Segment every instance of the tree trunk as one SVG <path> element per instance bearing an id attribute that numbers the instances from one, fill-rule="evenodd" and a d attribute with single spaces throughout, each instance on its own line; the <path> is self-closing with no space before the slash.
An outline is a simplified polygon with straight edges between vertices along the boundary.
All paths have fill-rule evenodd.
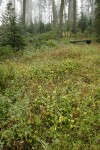
<path id="1" fill-rule="evenodd" d="M 68 5 L 68 1 L 64 1 L 66 2 L 64 5 L 64 22 L 65 24 L 67 20 L 67 16 L 68 14 L 66 12 L 66 6 Z"/>
<path id="2" fill-rule="evenodd" d="M 33 11 L 32 6 L 32 0 L 30 0 L 30 24 L 32 24 L 32 9 Z"/>
<path id="3" fill-rule="evenodd" d="M 88 0 L 87 4 L 88 2 L 87 7 L 87 14 L 89 20 L 90 14 L 89 9 L 90 11 L 90 4 Z"/>
<path id="4" fill-rule="evenodd" d="M 26 0 L 26 7 L 27 5 L 26 12 L 26 25 L 29 26 L 32 22 L 32 0 L 28 0 L 27 2 Z"/>
<path id="5" fill-rule="evenodd" d="M 0 0 L 0 6 L 2 4 L 2 0 Z"/>
<path id="6" fill-rule="evenodd" d="M 91 16 L 93 20 L 94 18 L 95 6 L 95 0 L 92 0 L 91 3 L 92 7 L 91 5 L 92 8 L 91 9 Z"/>
<path id="7" fill-rule="evenodd" d="M 60 10 L 59 23 L 59 38 L 62 38 L 62 30 L 63 20 L 63 16 L 64 4 L 64 0 L 61 0 Z"/>
<path id="8" fill-rule="evenodd" d="M 57 22 L 57 14 L 56 9 L 55 0 L 52 0 L 52 7 L 53 19 L 53 25 L 55 26 Z"/>
<path id="9" fill-rule="evenodd" d="M 68 0 L 68 24 L 69 28 L 71 28 L 73 19 L 73 1 L 72 0 Z"/>
<path id="10" fill-rule="evenodd" d="M 24 28 L 26 24 L 25 20 L 26 16 L 26 0 L 23 0 L 23 24 Z"/>
<path id="11" fill-rule="evenodd" d="M 81 18 L 84 13 L 83 8 L 84 10 L 84 4 L 83 0 L 81 0 Z"/>
<path id="12" fill-rule="evenodd" d="M 73 34 L 75 34 L 77 29 L 77 5 L 76 0 L 73 0 Z"/>
<path id="13" fill-rule="evenodd" d="M 70 8 L 71 4 L 71 1 L 69 0 L 68 4 L 69 2 L 68 7 L 68 20 L 70 23 L 70 13 L 71 11 L 70 10 L 71 6 Z"/>
<path id="14" fill-rule="evenodd" d="M 39 22 L 42 22 L 42 4 L 41 3 L 37 4 L 40 6 L 38 6 L 39 8 Z"/>

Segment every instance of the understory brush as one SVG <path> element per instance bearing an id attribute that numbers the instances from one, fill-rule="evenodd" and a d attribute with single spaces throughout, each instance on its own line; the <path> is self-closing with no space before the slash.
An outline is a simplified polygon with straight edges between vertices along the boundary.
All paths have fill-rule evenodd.
<path id="1" fill-rule="evenodd" d="M 34 36 L 32 39 L 33 42 L 32 42 L 35 48 L 39 48 L 43 45 L 46 44 L 44 45 L 50 46 L 51 46 L 51 47 L 56 45 L 55 39 L 57 39 L 57 33 L 52 31 L 49 32 L 40 34 Z M 48 43 L 48 41 L 49 41 L 49 42 Z M 50 42 L 51 41 L 53 42 Z M 51 43 L 51 44 L 50 45 L 50 43 Z"/>
<path id="2" fill-rule="evenodd" d="M 0 46 L 0 60 L 4 60 L 5 59 L 14 57 L 14 50 L 9 46 Z"/>
<path id="3" fill-rule="evenodd" d="M 45 150 L 80 150 L 78 149 L 87 150 L 98 150 L 100 141 L 99 132 L 100 128 L 99 121 L 100 90 L 100 57 L 99 44 L 89 45 L 74 45 L 70 44 L 68 45 L 60 45 L 54 49 L 49 51 L 37 51 L 32 53 L 29 49 L 29 55 L 25 53 L 23 54 L 23 58 L 21 58 L 17 61 L 14 59 L 8 59 L 0 65 L 0 149 L 3 150 Z M 48 44 L 52 45 L 52 41 Z"/>

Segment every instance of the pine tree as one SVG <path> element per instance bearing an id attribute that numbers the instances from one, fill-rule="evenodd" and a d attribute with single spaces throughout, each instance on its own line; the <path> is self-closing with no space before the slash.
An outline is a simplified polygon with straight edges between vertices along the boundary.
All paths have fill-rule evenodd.
<path id="1" fill-rule="evenodd" d="M 97 37 L 97 41 L 100 42 L 100 0 L 96 0 L 96 7 L 97 5 L 95 12 L 95 28 Z"/>
<path id="2" fill-rule="evenodd" d="M 78 28 L 80 28 L 84 34 L 85 29 L 86 30 L 88 26 L 88 18 L 86 17 L 87 16 L 82 13 L 81 16 L 81 18 L 78 22 Z"/>
<path id="3" fill-rule="evenodd" d="M 17 50 L 22 49 L 23 49 L 25 45 L 22 35 L 22 28 L 21 28 L 19 20 L 18 20 L 13 7 L 12 4 L 13 3 L 8 3 L 7 6 L 6 11 L 2 18 L 2 28 L 1 26 L 2 30 L 2 36 L 1 34 L 2 38 L 2 42 L 1 40 L 3 46 L 9 45 L 13 48 Z"/>

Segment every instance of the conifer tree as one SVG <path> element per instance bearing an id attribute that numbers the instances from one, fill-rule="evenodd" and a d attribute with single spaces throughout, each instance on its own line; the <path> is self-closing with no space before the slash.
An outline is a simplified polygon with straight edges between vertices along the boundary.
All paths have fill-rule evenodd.
<path id="1" fill-rule="evenodd" d="M 87 16 L 82 13 L 81 16 L 80 20 L 78 22 L 78 28 L 80 28 L 84 34 L 85 29 L 86 30 L 88 26 L 88 18 L 86 17 Z"/>
<path id="2" fill-rule="evenodd" d="M 2 18 L 2 25 L 1 29 L 2 27 L 2 32 L 1 37 L 2 35 L 2 40 L 1 42 L 3 46 L 9 45 L 13 48 L 17 50 L 22 49 L 23 49 L 25 45 L 22 35 L 22 29 L 20 23 L 20 21 L 18 20 L 13 7 L 12 4 L 13 3 L 8 3 L 7 6 L 6 11 Z"/>
<path id="3" fill-rule="evenodd" d="M 97 5 L 95 12 L 95 28 L 97 37 L 97 41 L 100 42 L 100 0 L 96 0 L 96 7 Z"/>

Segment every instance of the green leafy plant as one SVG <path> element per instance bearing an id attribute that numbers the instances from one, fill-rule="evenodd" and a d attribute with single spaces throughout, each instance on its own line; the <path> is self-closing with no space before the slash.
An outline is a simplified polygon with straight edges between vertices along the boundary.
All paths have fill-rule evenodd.
<path id="1" fill-rule="evenodd" d="M 57 42 L 54 40 L 48 40 L 46 43 L 47 46 L 53 47 L 57 46 Z"/>

